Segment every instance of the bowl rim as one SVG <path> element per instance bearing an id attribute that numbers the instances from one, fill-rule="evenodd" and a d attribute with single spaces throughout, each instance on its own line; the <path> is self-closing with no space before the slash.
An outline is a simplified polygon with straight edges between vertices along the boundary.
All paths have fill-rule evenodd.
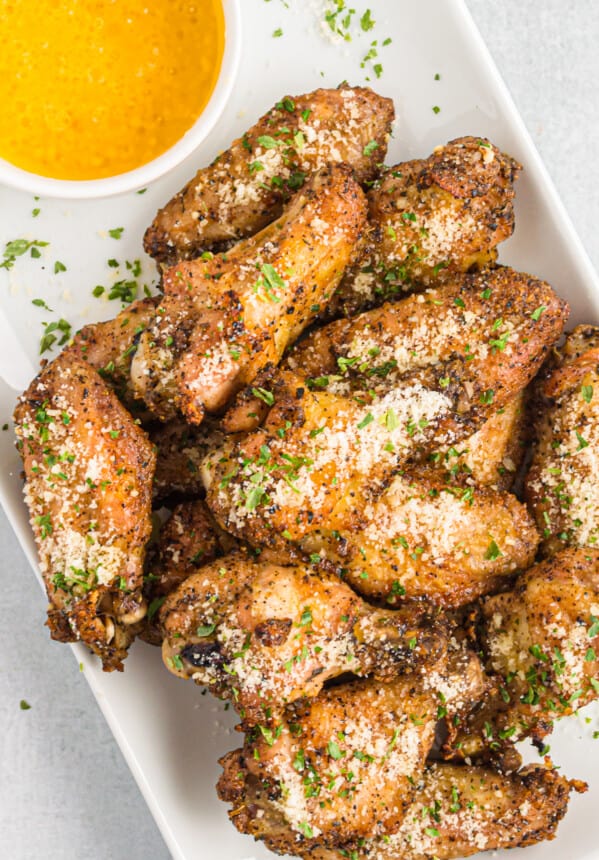
<path id="1" fill-rule="evenodd" d="M 240 0 L 221 0 L 225 19 L 225 41 L 221 66 L 216 84 L 208 102 L 195 122 L 174 145 L 151 161 L 132 170 L 109 177 L 89 180 L 65 180 L 42 176 L 20 168 L 0 157 L 0 184 L 31 193 L 40 197 L 71 199 L 89 199 L 112 196 L 144 188 L 175 168 L 201 144 L 213 129 L 221 115 L 230 97 L 240 64 L 242 41 L 241 13 Z"/>

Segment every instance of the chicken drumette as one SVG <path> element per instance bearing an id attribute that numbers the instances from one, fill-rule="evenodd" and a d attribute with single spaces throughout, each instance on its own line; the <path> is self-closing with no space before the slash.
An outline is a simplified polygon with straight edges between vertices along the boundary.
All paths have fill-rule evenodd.
<path id="1" fill-rule="evenodd" d="M 231 700 L 247 725 L 266 723 L 282 706 L 303 697 L 316 696 L 326 681 L 347 672 L 359 675 L 374 673 L 377 678 L 385 678 L 435 660 L 445 649 L 445 626 L 440 618 L 434 626 L 430 615 L 421 609 L 381 610 L 368 605 L 334 575 L 318 575 L 305 566 L 287 566 L 251 561 L 237 553 L 211 563 L 189 578 L 165 602 L 159 613 L 166 636 L 162 651 L 167 667 L 181 678 L 192 678 L 220 696 Z"/>
<path id="2" fill-rule="evenodd" d="M 358 182 L 365 183 L 375 178 L 386 153 L 387 141 L 394 115 L 393 103 L 368 89 L 343 85 L 336 89 L 320 89 L 304 95 L 283 98 L 249 130 L 207 168 L 203 168 L 157 215 L 144 237 L 145 250 L 163 264 L 198 256 L 202 251 L 253 235 L 280 216 L 284 202 L 317 171 L 328 165 L 344 162 L 352 168 Z"/>

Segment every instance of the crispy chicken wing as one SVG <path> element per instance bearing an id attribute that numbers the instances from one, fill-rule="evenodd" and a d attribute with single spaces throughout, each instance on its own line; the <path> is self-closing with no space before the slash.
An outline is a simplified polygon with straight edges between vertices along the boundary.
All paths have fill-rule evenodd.
<path id="1" fill-rule="evenodd" d="M 150 504 L 155 455 L 148 439 L 93 368 L 64 353 L 44 369 L 20 399 L 15 412 L 15 425 L 26 476 L 25 493 L 49 601 L 48 622 L 53 638 L 69 641 L 81 640 L 101 657 L 105 670 L 120 669 L 132 636 L 132 626 L 144 617 L 147 607 L 142 595 L 144 552 L 151 530 Z"/>
<path id="2" fill-rule="evenodd" d="M 485 138 L 463 137 L 438 147 L 427 159 L 405 162 L 387 170 L 383 177 L 368 194 L 369 220 L 373 228 L 363 253 L 343 278 L 330 309 L 350 315 L 415 287 L 430 286 L 467 270 L 495 261 L 495 245 L 511 236 L 514 227 L 513 184 L 521 168 L 512 158 L 503 154 Z"/>
<path id="3" fill-rule="evenodd" d="M 273 809 L 281 813 L 297 841 L 331 846 L 351 844 L 362 838 L 391 832 L 399 826 L 412 794 L 412 785 L 424 768 L 426 757 L 434 741 L 438 700 L 432 691 L 423 691 L 419 676 L 408 676 L 385 684 L 367 679 L 332 687 L 313 699 L 299 701 L 287 708 L 280 723 L 273 728 L 256 727 L 247 734 L 244 749 L 238 752 L 239 768 L 247 777 L 260 783 Z M 220 790 L 224 800 L 227 796 L 226 777 Z"/>
<path id="4" fill-rule="evenodd" d="M 549 284 L 504 266 L 493 270 L 469 275 L 456 275 L 448 283 L 382 306 L 349 319 L 338 320 L 318 329 L 294 348 L 287 358 L 288 367 L 305 376 L 317 379 L 331 375 L 352 381 L 354 387 L 362 386 L 365 378 L 372 384 L 389 388 L 408 372 L 460 358 L 473 375 L 479 375 L 484 367 L 486 376 L 510 372 L 506 380 L 512 394 L 519 392 L 535 374 L 549 349 L 559 339 L 569 311 L 567 303 L 557 297 Z M 495 408 L 502 406 L 509 400 L 490 377 Z"/>
<path id="5" fill-rule="evenodd" d="M 487 598 L 481 604 L 481 643 L 487 658 L 487 668 L 502 681 L 496 694 L 481 703 L 458 734 L 455 745 L 462 756 L 477 755 L 484 751 L 496 753 L 506 744 L 530 735 L 539 740 L 551 729 L 553 720 L 570 713 L 599 696 L 599 549 L 564 549 L 550 559 L 534 566 L 518 579 L 513 591 Z"/>
<path id="6" fill-rule="evenodd" d="M 279 362 L 285 349 L 315 317 L 322 303 L 327 301 L 353 254 L 365 222 L 365 197 L 345 165 L 338 165 L 316 173 L 295 197 L 281 219 L 225 255 L 180 264 L 165 273 L 163 300 L 158 308 L 154 324 L 142 334 L 132 364 L 133 381 L 139 395 L 161 419 L 170 418 L 179 408 L 190 422 L 200 424 L 206 412 L 219 412 L 239 389 L 250 383 L 265 365 Z"/>
<path id="7" fill-rule="evenodd" d="M 384 682 L 367 679 L 336 685 L 321 692 L 316 699 L 298 701 L 284 709 L 280 722 L 267 728 L 258 726 L 247 733 L 243 750 L 233 753 L 246 782 L 257 780 L 265 791 L 270 812 L 281 815 L 304 849 L 310 844 L 347 845 L 368 836 L 393 832 L 400 824 L 434 740 L 438 719 L 442 716 L 452 717 L 461 712 L 466 701 L 481 695 L 483 684 L 481 667 L 476 655 L 458 647 L 421 674 L 414 674 Z M 225 773 L 219 786 L 221 797 L 237 804 L 238 798 L 230 795 L 229 774 Z M 248 832 L 254 832 L 251 819 L 239 819 L 232 813 L 234 824 L 250 824 Z M 287 833 L 281 849 L 286 849 Z"/>
<path id="8" fill-rule="evenodd" d="M 494 590 L 518 569 L 524 569 L 533 563 L 539 536 L 526 508 L 511 494 L 487 488 L 445 483 L 431 469 L 398 474 L 377 501 L 369 502 L 361 512 L 361 522 L 358 527 L 320 528 L 298 543 L 303 552 L 327 565 L 333 564 L 354 589 L 370 599 L 383 599 L 392 605 L 408 598 L 422 598 L 447 608 L 460 606 Z"/>
<path id="9" fill-rule="evenodd" d="M 343 85 L 337 89 L 320 89 L 305 95 L 284 98 L 207 168 L 203 168 L 157 215 L 144 237 L 144 250 L 163 264 L 193 258 L 203 251 L 230 241 L 253 235 L 280 216 L 284 202 L 303 185 L 308 177 L 326 165 L 344 162 L 351 166 L 359 183 L 373 180 L 386 153 L 387 141 L 394 115 L 393 103 L 368 89 Z"/>
<path id="10" fill-rule="evenodd" d="M 544 538 L 542 546 L 544 554 L 551 555 L 568 545 L 595 546 L 599 538 L 599 327 L 579 326 L 566 339 L 541 386 L 539 410 L 536 421 L 537 444 L 525 487 L 527 499 Z"/>
<path id="11" fill-rule="evenodd" d="M 448 764 L 430 764 L 416 783 L 413 798 L 405 811 L 402 823 L 396 833 L 362 841 L 358 847 L 336 848 L 319 847 L 317 839 L 306 842 L 301 835 L 291 830 L 284 817 L 271 801 L 268 791 L 256 778 L 244 771 L 240 750 L 228 754 L 221 761 L 224 771 L 219 783 L 219 795 L 234 804 L 229 816 L 239 831 L 254 835 L 275 852 L 301 856 L 310 860 L 365 860 L 452 860 L 487 850 L 529 845 L 554 837 L 558 824 L 566 813 L 571 790 L 585 791 L 584 784 L 570 781 L 554 770 L 541 766 L 530 766 L 518 773 L 505 776 L 487 768 L 459 766 Z M 399 786 L 397 802 L 403 803 L 403 786 Z"/>
<path id="12" fill-rule="evenodd" d="M 364 506 L 376 499 L 394 472 L 408 463 L 466 439 L 528 383 L 561 331 L 567 308 L 547 284 L 504 268 L 483 276 L 464 276 L 461 280 L 366 313 L 353 320 L 330 324 L 306 340 L 288 359 L 292 370 L 279 371 L 255 390 L 235 428 L 229 420 L 228 429 L 247 428 L 256 407 L 256 393 L 267 407 L 265 418 L 258 408 L 256 421 L 264 420 L 261 427 L 211 455 L 203 466 L 209 504 L 223 527 L 255 544 L 269 545 L 282 538 L 298 541 L 320 528 L 336 530 L 359 527 Z M 313 379 L 297 376 L 300 370 Z"/>
<path id="13" fill-rule="evenodd" d="M 445 648 L 444 626 L 440 620 L 433 630 L 431 618 L 416 610 L 378 610 L 367 605 L 335 576 L 317 575 L 307 567 L 253 562 L 238 553 L 208 565 L 187 580 L 167 600 L 159 612 L 166 637 L 162 651 L 167 667 L 181 678 L 192 678 L 218 695 L 230 699 L 247 724 L 264 723 L 275 710 L 304 696 L 315 696 L 327 680 L 348 672 L 359 674 L 375 673 L 380 679 L 434 660 Z"/>

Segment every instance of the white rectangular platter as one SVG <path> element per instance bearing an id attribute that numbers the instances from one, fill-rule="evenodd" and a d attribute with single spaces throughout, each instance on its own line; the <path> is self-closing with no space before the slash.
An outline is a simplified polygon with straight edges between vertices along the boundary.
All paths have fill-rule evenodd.
<path id="1" fill-rule="evenodd" d="M 293 94 L 341 82 L 364 83 L 369 77 L 374 88 L 395 101 L 399 121 L 389 151 L 388 162 L 428 155 L 433 147 L 463 134 L 485 135 L 524 164 L 525 170 L 517 186 L 517 226 L 514 237 L 501 248 L 501 260 L 546 279 L 572 304 L 572 322 L 599 322 L 599 284 L 507 92 L 461 0 L 374 0 L 357 4 L 351 43 L 326 38 L 323 11 L 327 4 L 318 0 L 241 0 L 245 46 L 233 96 L 214 132 L 193 158 L 144 193 L 91 202 L 35 201 L 29 195 L 0 188 L 0 248 L 15 237 L 48 241 L 39 259 L 19 258 L 11 272 L 0 271 L 0 423 L 8 421 L 17 395 L 35 373 L 42 323 L 64 317 L 76 327 L 115 314 L 120 305 L 92 297 L 93 287 L 126 277 L 126 270 L 108 267 L 107 259 L 143 260 L 142 282 L 153 282 L 153 266 L 141 253 L 141 236 L 157 208 L 196 171 L 284 94 Z M 232 715 L 218 702 L 166 673 L 157 650 L 138 643 L 132 650 L 123 675 L 103 674 L 81 646 L 73 648 L 85 667 L 85 675 L 176 860 L 264 860 L 274 855 L 235 832 L 213 790 L 220 771 L 216 758 L 239 744 Z M 561 725 L 551 744 L 553 757 L 568 776 L 589 780 L 590 792 L 572 799 L 571 808 L 555 842 L 509 852 L 511 860 L 542 858 L 546 860 L 589 860 L 598 856 L 593 814 L 599 806 L 599 743 L 590 739 L 599 726 L 599 709 L 589 709 Z M 19 469 L 11 432 L 0 433 L 0 499 L 34 568 L 35 553 L 21 496 Z M 376 38 L 383 72 L 377 81 L 371 60 L 359 66 Z M 361 30 L 358 18 L 368 6 L 377 25 L 367 33 Z M 32 298 L 44 298 L 54 314 L 32 305 Z M 56 259 L 67 265 L 67 272 L 53 274 Z M 122 237 L 115 241 L 107 231 L 124 226 Z M 34 207 L 42 210 L 34 220 L 31 214 Z M 284 35 L 272 38 L 279 27 Z"/>

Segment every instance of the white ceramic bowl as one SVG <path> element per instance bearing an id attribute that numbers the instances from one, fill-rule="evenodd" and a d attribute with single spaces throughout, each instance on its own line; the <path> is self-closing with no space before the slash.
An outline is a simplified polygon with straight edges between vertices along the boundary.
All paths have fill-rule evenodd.
<path id="1" fill-rule="evenodd" d="M 80 199 L 104 197 L 142 188 L 162 176 L 182 162 L 205 139 L 217 122 L 230 96 L 239 65 L 241 50 L 241 23 L 240 0 L 222 0 L 225 18 L 225 43 L 221 68 L 218 80 L 208 103 L 194 124 L 177 143 L 155 159 L 133 170 L 110 177 L 94 180 L 62 180 L 41 176 L 22 169 L 0 158 L 0 183 L 41 196 L 74 199 Z"/>

